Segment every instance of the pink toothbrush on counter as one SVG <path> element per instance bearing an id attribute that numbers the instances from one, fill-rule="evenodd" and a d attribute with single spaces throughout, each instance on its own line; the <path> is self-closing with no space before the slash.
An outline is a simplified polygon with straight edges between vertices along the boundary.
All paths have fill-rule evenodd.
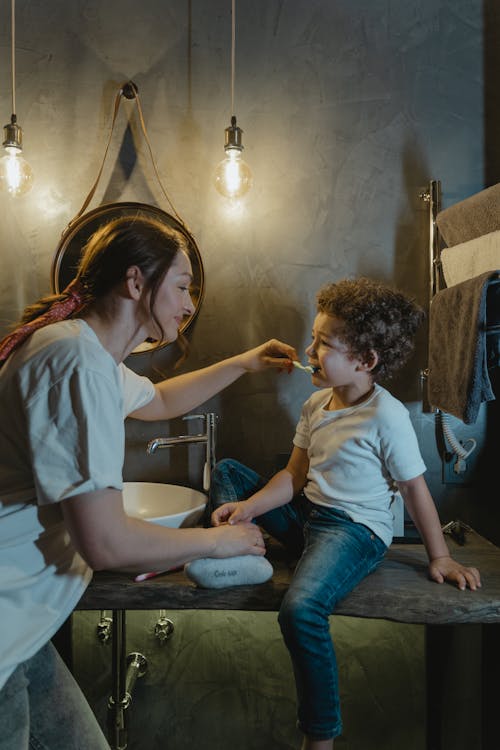
<path id="1" fill-rule="evenodd" d="M 163 571 L 159 571 L 153 572 L 142 573 L 138 575 L 134 578 L 134 582 L 141 582 L 149 579 L 163 574 L 180 570 L 184 567 L 182 565 L 180 566 L 174 567 Z"/>

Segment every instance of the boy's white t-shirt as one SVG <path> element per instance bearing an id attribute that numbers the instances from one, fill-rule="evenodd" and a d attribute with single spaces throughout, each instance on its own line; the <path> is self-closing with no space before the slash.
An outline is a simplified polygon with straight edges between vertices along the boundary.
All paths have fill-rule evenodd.
<path id="1" fill-rule="evenodd" d="M 340 410 L 328 411 L 326 407 L 331 397 L 331 389 L 323 389 L 312 394 L 303 406 L 293 442 L 297 447 L 308 450 L 309 468 L 304 494 L 313 503 L 343 510 L 353 521 L 367 525 L 388 547 L 392 540 L 393 522 L 390 505 L 394 491 L 394 481 L 407 481 L 424 473 L 426 469 L 408 411 L 404 405 L 380 385 L 375 384 L 374 392 L 368 399 L 359 405 Z"/>
<path id="2" fill-rule="evenodd" d="M 101 344 L 93 331 L 84 321 L 75 319 L 54 324 L 38 330 L 9 358 L 0 371 L 0 688 L 17 665 L 34 655 L 52 636 L 73 610 L 92 577 L 92 571 L 74 548 L 65 528 L 59 502 L 79 494 L 109 487 L 121 489 L 125 439 L 124 418 L 136 409 L 150 402 L 154 396 L 154 387 L 151 381 L 134 373 L 122 364 L 118 365 Z"/>

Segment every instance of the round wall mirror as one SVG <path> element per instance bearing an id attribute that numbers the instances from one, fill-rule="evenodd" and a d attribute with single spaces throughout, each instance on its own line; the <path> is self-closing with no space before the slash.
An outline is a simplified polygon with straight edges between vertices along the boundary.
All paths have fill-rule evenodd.
<path id="1" fill-rule="evenodd" d="M 82 215 L 64 231 L 54 257 L 51 270 L 51 283 L 53 293 L 58 293 L 66 287 L 75 277 L 83 250 L 91 235 L 102 225 L 113 219 L 123 216 L 148 215 L 161 221 L 183 234 L 186 239 L 193 271 L 193 281 L 191 293 L 195 310 L 191 316 L 185 318 L 179 330 L 179 334 L 184 333 L 195 319 L 199 311 L 204 293 L 204 274 L 201 256 L 194 238 L 183 225 L 175 218 L 161 209 L 152 205 L 132 202 L 115 203 L 103 204 L 95 209 Z M 132 354 L 142 353 L 156 348 L 156 343 L 147 341 L 134 349 Z M 166 342 L 161 346 L 165 346 L 171 342 Z"/>

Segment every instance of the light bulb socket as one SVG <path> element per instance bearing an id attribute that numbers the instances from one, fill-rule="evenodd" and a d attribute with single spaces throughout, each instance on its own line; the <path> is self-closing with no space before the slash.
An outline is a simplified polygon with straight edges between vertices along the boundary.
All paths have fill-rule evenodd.
<path id="1" fill-rule="evenodd" d="M 237 126 L 236 121 L 236 116 L 233 115 L 231 118 L 231 125 L 225 129 L 225 141 L 224 148 L 226 151 L 231 149 L 235 149 L 239 151 L 243 151 L 242 138 L 242 134 L 243 132 L 241 128 Z"/>
<path id="2" fill-rule="evenodd" d="M 138 93 L 138 88 L 136 84 L 132 81 L 128 81 L 128 82 L 124 84 L 122 88 L 120 93 L 126 98 L 130 100 L 135 99 Z"/>
<path id="3" fill-rule="evenodd" d="M 6 148 L 14 148 L 22 152 L 22 128 L 17 123 L 17 119 L 15 114 L 12 114 L 10 123 L 4 126 L 4 140 L 2 145 Z"/>

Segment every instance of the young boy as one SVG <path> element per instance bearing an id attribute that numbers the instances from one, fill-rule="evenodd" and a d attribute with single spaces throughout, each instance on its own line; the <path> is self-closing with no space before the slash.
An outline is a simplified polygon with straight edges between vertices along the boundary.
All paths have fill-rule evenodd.
<path id="1" fill-rule="evenodd" d="M 212 478 L 213 525 L 254 521 L 300 556 L 290 587 L 282 602 L 278 620 L 292 660 L 298 700 L 298 726 L 304 734 L 303 750 L 330 750 L 341 729 L 337 667 L 328 619 L 338 601 L 379 565 L 392 539 L 392 514 L 390 508 L 395 483 L 420 534 L 428 554 L 430 579 L 440 583 L 446 580 L 474 590 L 481 585 L 478 570 L 461 566 L 450 555 L 441 530 L 440 520 L 423 476 L 425 468 L 406 407 L 377 382 L 394 374 L 406 360 L 413 349 L 415 333 L 423 318 L 423 310 L 399 291 L 365 278 L 329 284 L 319 291 L 311 343 L 305 351 L 313 370 L 312 383 L 319 388 L 304 404 L 293 442 L 294 446 L 286 468 L 275 475 L 267 484 L 254 472 L 235 461 L 225 460 L 218 463 Z"/>

